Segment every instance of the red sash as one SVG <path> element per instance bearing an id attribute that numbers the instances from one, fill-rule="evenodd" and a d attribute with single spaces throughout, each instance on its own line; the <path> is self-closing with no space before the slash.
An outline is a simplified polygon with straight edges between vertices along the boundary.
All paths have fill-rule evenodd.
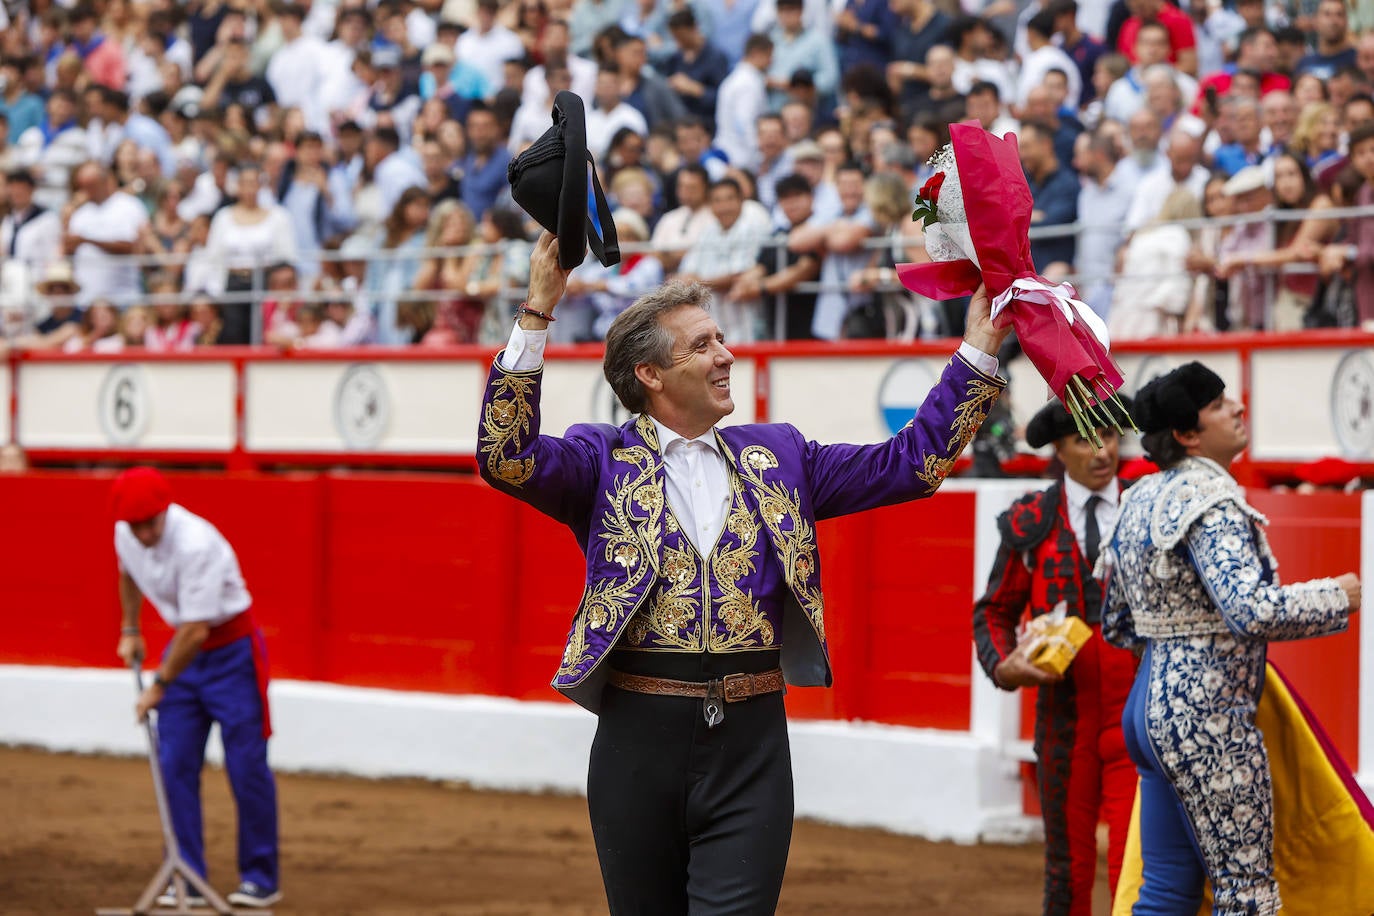
<path id="1" fill-rule="evenodd" d="M 202 647 L 202 651 L 213 651 L 245 637 L 252 637 L 252 654 L 259 694 L 262 706 L 262 725 L 264 738 L 270 738 L 272 733 L 267 689 L 269 680 L 268 673 L 268 663 L 265 644 L 261 631 L 257 626 L 249 608 L 222 624 L 211 629 Z"/>

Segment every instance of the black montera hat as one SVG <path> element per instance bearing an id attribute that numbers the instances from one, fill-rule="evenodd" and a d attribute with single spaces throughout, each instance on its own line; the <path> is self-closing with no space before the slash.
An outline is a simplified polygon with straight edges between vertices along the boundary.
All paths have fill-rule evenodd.
<path id="1" fill-rule="evenodd" d="M 1182 431 L 1197 429 L 1200 409 L 1213 401 L 1225 391 L 1225 385 L 1221 377 L 1201 363 L 1192 361 L 1151 380 L 1136 393 L 1134 417 L 1142 433 L 1147 434 L 1167 429 Z"/>
<path id="2" fill-rule="evenodd" d="M 558 238 L 560 266 L 570 270 L 581 264 L 588 246 L 604 266 L 615 265 L 620 259 L 617 236 L 606 199 L 587 148 L 584 105 L 580 97 L 569 91 L 560 91 L 555 98 L 552 115 L 554 125 L 507 166 L 513 198 L 529 215 Z"/>
<path id="3" fill-rule="evenodd" d="M 1027 425 L 1025 435 L 1026 443 L 1032 448 L 1039 449 L 1065 436 L 1078 434 L 1079 430 L 1074 420 L 1060 400 L 1054 399 L 1048 403 L 1035 414 Z M 1119 395 L 1127 412 L 1131 412 L 1133 401 L 1125 395 Z M 1116 417 L 1119 412 L 1113 411 L 1111 416 Z"/>

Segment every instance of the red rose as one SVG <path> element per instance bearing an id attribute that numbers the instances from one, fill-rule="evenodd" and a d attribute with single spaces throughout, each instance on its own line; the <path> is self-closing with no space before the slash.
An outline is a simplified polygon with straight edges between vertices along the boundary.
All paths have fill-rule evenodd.
<path id="1" fill-rule="evenodd" d="M 933 209 L 938 203 L 938 195 L 946 174 L 942 172 L 937 172 L 928 179 L 919 192 L 919 196 L 923 199 L 928 201 Z"/>

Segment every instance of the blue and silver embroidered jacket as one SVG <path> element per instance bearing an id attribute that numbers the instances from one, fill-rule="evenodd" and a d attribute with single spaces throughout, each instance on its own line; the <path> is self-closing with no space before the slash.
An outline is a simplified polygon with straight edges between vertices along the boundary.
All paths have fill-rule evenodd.
<path id="1" fill-rule="evenodd" d="M 1322 579 L 1284 586 L 1277 581 L 1277 565 L 1263 531 L 1264 517 L 1248 505 L 1237 482 L 1217 463 L 1195 457 L 1141 481 L 1125 493 L 1114 530 L 1109 533 L 1102 560 L 1108 584 L 1102 634 L 1110 643 L 1131 649 L 1149 646 L 1136 681 L 1145 694 L 1139 716 L 1158 768 L 1171 781 L 1186 813 L 1214 890 L 1215 913 L 1269 916 L 1281 908 L 1279 889 L 1273 878 L 1273 807 L 1267 751 L 1254 719 L 1263 685 L 1267 642 L 1339 633 L 1347 627 L 1348 601 L 1335 579 Z"/>

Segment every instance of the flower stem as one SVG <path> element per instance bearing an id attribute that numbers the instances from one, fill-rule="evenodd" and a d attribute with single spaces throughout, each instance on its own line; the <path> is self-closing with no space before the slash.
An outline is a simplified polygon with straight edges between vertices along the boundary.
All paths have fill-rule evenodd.
<path id="1" fill-rule="evenodd" d="M 1072 383 L 1065 388 L 1065 405 L 1074 420 L 1080 436 L 1093 444 L 1096 449 L 1101 449 L 1103 445 L 1101 440 L 1096 433 L 1096 424 L 1089 421 L 1092 415 Z M 1075 376 L 1074 381 L 1082 382 Z"/>
<path id="2" fill-rule="evenodd" d="M 1110 399 L 1116 406 L 1132 430 L 1138 433 L 1140 431 L 1129 411 L 1117 392 L 1112 386 L 1107 383 L 1103 379 L 1099 378 L 1097 382 L 1100 387 L 1106 391 Z"/>
<path id="3" fill-rule="evenodd" d="M 1111 415 L 1110 411 L 1105 408 L 1080 376 L 1074 375 L 1072 379 L 1081 400 L 1085 406 L 1089 417 L 1093 420 L 1094 429 L 1098 427 L 1111 427 L 1120 429 L 1119 424 Z"/>

